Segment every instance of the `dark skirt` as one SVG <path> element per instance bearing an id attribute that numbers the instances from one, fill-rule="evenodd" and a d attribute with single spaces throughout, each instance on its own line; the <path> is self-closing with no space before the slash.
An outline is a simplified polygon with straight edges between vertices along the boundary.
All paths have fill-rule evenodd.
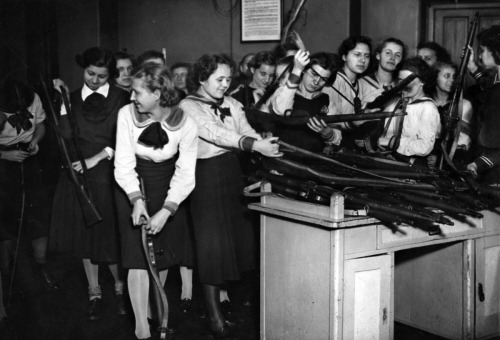
<path id="1" fill-rule="evenodd" d="M 90 195 L 92 200 L 103 220 L 95 225 L 87 227 L 83 217 L 75 186 L 69 177 L 67 170 L 63 171 L 55 190 L 52 210 L 49 249 L 60 252 L 71 252 L 77 257 L 84 259 L 89 259 L 94 262 L 111 263 L 119 263 L 119 235 L 115 199 L 118 189 L 113 177 L 112 168 L 112 162 L 105 160 L 87 172 L 87 182 Z"/>
<path id="2" fill-rule="evenodd" d="M 196 186 L 191 196 L 191 210 L 196 246 L 200 282 L 207 284 L 216 285 L 224 284 L 229 280 L 239 280 L 241 272 L 255 269 L 255 234 L 248 215 L 248 211 L 243 193 L 243 183 L 241 171 L 237 157 L 234 153 L 229 152 L 222 155 L 207 159 L 198 159 L 196 170 Z"/>
<path id="3" fill-rule="evenodd" d="M 21 215 L 23 223 L 22 230 L 22 234 L 29 240 L 35 239 L 48 236 L 49 232 L 50 208 L 49 196 L 44 185 L 40 166 L 36 155 L 26 158 L 23 163 L 0 160 L 0 240 L 11 240 L 17 237 L 19 231 Z M 4 150 L 13 148 L 0 148 Z"/>
<path id="4" fill-rule="evenodd" d="M 182 202 L 174 215 L 170 217 L 161 232 L 152 238 L 156 256 L 156 265 L 158 269 L 162 270 L 176 264 L 189 267 L 193 267 L 194 257 L 193 252 L 192 237 L 188 220 L 188 208 L 186 202 Z M 139 176 L 143 178 L 148 200 L 148 212 L 151 217 L 163 207 L 170 186 L 170 182 L 175 170 L 175 164 L 176 158 L 160 163 L 156 163 L 138 158 L 136 170 Z M 147 264 L 141 240 L 141 227 L 132 225 L 131 218 L 132 208 L 126 197 L 122 196 L 118 201 L 120 213 L 120 228 L 122 248 L 122 264 L 124 268 L 137 269 L 147 269 Z"/>

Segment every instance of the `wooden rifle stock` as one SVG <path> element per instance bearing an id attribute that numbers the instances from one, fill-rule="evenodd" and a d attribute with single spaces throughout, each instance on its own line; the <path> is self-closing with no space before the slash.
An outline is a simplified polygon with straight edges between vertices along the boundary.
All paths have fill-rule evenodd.
<path id="1" fill-rule="evenodd" d="M 61 153 L 63 164 L 67 171 L 69 177 L 75 187 L 76 194 L 78 198 L 86 226 L 89 227 L 102 221 L 102 217 L 93 203 L 89 195 L 86 183 L 82 182 L 75 172 L 72 167 L 72 162 L 70 158 L 67 145 L 65 139 L 60 134 L 58 129 L 59 123 L 54 109 L 51 100 L 46 83 L 41 76 L 41 80 L 49 110 L 53 119 L 55 127 L 56 135 Z"/>
<path id="2" fill-rule="evenodd" d="M 443 161 L 451 162 L 455 152 L 459 134 L 460 134 L 458 121 L 461 119 L 462 103 L 462 95 L 463 87 L 467 70 L 467 66 L 470 56 L 470 51 L 468 46 L 472 46 L 474 37 L 479 20 L 479 15 L 476 11 L 473 21 L 471 23 L 464 49 L 464 53 L 459 67 L 451 103 L 445 117 L 442 117 L 443 123 L 444 138 L 442 140 L 441 147 L 443 154 L 440 160 L 439 161 L 439 168 L 443 167 Z M 443 155 L 447 153 L 447 157 Z"/>
<path id="3" fill-rule="evenodd" d="M 279 123 L 285 125 L 297 126 L 298 125 L 306 125 L 307 123 L 312 117 L 306 110 L 292 110 L 290 116 L 282 116 L 257 110 L 253 108 L 243 108 L 247 115 L 252 117 L 252 120 L 262 123 Z M 355 114 L 330 115 L 320 116 L 313 116 L 324 121 L 325 123 L 330 124 L 353 121 L 359 121 L 384 119 L 393 116 L 403 116 L 407 114 L 406 112 L 400 112 L 396 113 L 379 111 L 371 113 Z"/>
<path id="4" fill-rule="evenodd" d="M 152 294 L 154 297 L 158 319 L 161 326 L 159 327 L 160 333 L 160 339 L 166 339 L 166 332 L 168 328 L 168 319 L 169 309 L 168 300 L 161 281 L 156 263 L 155 252 L 153 242 L 153 235 L 148 234 L 144 226 L 141 226 L 141 239 L 143 248 L 148 266 L 152 279 Z M 149 199 L 148 199 L 144 183 L 143 178 L 139 178 L 144 202 L 147 208 Z"/>
<path id="5" fill-rule="evenodd" d="M 367 109 L 382 108 L 387 104 L 387 102 L 403 91 L 405 87 L 407 87 L 417 76 L 416 74 L 412 73 L 393 87 L 385 91 L 373 101 L 369 103 L 367 103 L 366 107 Z"/>

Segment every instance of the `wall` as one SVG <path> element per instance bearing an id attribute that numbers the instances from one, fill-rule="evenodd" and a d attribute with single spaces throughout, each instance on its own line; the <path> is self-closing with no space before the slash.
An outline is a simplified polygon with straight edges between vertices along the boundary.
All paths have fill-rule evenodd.
<path id="1" fill-rule="evenodd" d="M 232 48 L 234 60 L 240 60 L 246 53 L 273 49 L 277 43 L 240 43 L 240 1 L 232 1 L 238 4 L 233 14 L 232 24 L 230 18 L 218 15 L 214 9 L 212 1 L 186 0 L 146 0 L 142 1 L 130 0 L 121 0 L 119 4 L 119 12 L 120 48 L 125 48 L 136 56 L 149 49 L 161 50 L 164 46 L 167 50 L 167 59 L 170 64 L 179 61 L 193 62 L 203 54 L 221 52 L 230 53 Z M 312 51 L 324 50 L 335 51 L 342 40 L 348 35 L 349 25 L 349 0 L 336 1 L 326 0 L 308 0 L 304 6 L 305 10 L 300 16 L 294 27 L 303 38 L 308 48 Z M 292 5 L 293 0 L 283 0 L 284 18 Z M 217 0 L 218 5 L 224 9 L 229 9 L 229 1 Z M 231 24 L 233 28 L 231 37 Z"/>
<path id="2" fill-rule="evenodd" d="M 420 39 L 421 6 L 419 0 L 386 0 L 382 1 L 370 0 L 361 0 L 361 34 L 368 36 L 372 38 L 374 47 L 383 40 L 389 37 L 394 37 L 403 41 L 409 47 L 408 56 L 416 55 L 415 49 Z"/>
<path id="3" fill-rule="evenodd" d="M 8 0 L 6 1 L 0 1 L 0 82 L 7 77 L 24 81 L 26 81 L 27 68 L 25 39 L 26 35 L 25 24 L 26 24 L 25 11 L 25 4 L 20 1 L 15 1 Z"/>

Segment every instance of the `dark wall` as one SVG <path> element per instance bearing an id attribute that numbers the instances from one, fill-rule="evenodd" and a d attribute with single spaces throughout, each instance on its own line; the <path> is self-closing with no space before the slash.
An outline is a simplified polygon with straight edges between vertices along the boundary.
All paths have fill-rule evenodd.
<path id="1" fill-rule="evenodd" d="M 240 43 L 240 1 L 232 1 L 236 6 L 232 16 L 224 17 L 215 12 L 212 1 L 186 0 L 147 0 L 143 1 L 129 0 L 121 0 L 119 7 L 120 48 L 127 48 L 128 51 L 137 55 L 149 49 L 167 48 L 167 59 L 170 64 L 179 61 L 193 62 L 204 53 L 212 53 L 223 52 L 232 54 L 235 60 L 240 60 L 246 53 L 272 49 L 278 44 L 274 42 L 250 43 Z M 294 27 L 302 36 L 308 48 L 312 51 L 324 50 L 335 51 L 341 40 L 347 36 L 349 29 L 349 1 L 310 0 L 305 3 L 304 9 Z M 284 17 L 286 17 L 293 1 L 289 0 L 283 0 Z M 229 9 L 229 1 L 219 1 L 219 5 L 225 9 Z"/>

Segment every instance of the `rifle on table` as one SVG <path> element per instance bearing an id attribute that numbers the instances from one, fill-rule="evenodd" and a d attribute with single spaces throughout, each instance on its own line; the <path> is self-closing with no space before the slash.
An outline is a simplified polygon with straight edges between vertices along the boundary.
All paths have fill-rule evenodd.
<path id="1" fill-rule="evenodd" d="M 72 167 L 72 162 L 70 158 L 66 141 L 61 135 L 59 131 L 59 122 L 51 101 L 47 86 L 42 76 L 41 81 L 48 106 L 51 115 L 55 126 L 54 132 L 55 131 L 62 157 L 63 164 L 67 171 L 69 178 L 74 185 L 76 194 L 79 201 L 85 223 L 87 227 L 89 227 L 97 223 L 102 221 L 102 217 L 93 203 L 88 190 L 88 186 L 83 176 L 78 176 Z M 84 161 L 81 166 L 84 167 Z"/>
<path id="2" fill-rule="evenodd" d="M 468 46 L 472 46 L 475 33 L 479 20 L 479 13 L 476 12 L 473 20 L 470 25 L 464 49 L 464 54 L 461 60 L 451 102 L 448 111 L 445 116 L 442 117 L 444 136 L 441 143 L 442 156 L 439 161 L 439 168 L 442 169 L 445 160 L 453 169 L 454 167 L 452 161 L 456 148 L 460 131 L 460 124 L 457 123 L 461 120 L 463 104 L 462 103 L 463 89 L 465 78 L 467 71 L 467 66 L 470 56 L 470 51 Z"/>
<path id="3" fill-rule="evenodd" d="M 289 187 L 302 192 L 309 193 L 304 197 L 318 195 L 324 197 L 329 197 L 335 194 L 341 194 L 347 204 L 359 205 L 365 208 L 368 215 L 370 215 L 371 211 L 380 212 L 379 216 L 382 215 L 389 216 L 389 222 L 393 222 L 398 218 L 402 218 L 407 222 L 411 221 L 421 223 L 438 223 L 442 221 L 446 221 L 448 225 L 453 225 L 453 222 L 440 219 L 430 214 L 422 214 L 403 207 L 399 205 L 395 205 L 384 202 L 377 202 L 376 200 L 370 199 L 358 194 L 354 193 L 336 190 L 328 186 L 320 185 L 310 181 L 306 182 L 288 177 L 273 174 L 259 170 L 256 174 L 257 177 L 263 178 L 274 184 L 278 184 L 282 187 Z M 320 203 L 325 200 L 317 200 Z"/>

